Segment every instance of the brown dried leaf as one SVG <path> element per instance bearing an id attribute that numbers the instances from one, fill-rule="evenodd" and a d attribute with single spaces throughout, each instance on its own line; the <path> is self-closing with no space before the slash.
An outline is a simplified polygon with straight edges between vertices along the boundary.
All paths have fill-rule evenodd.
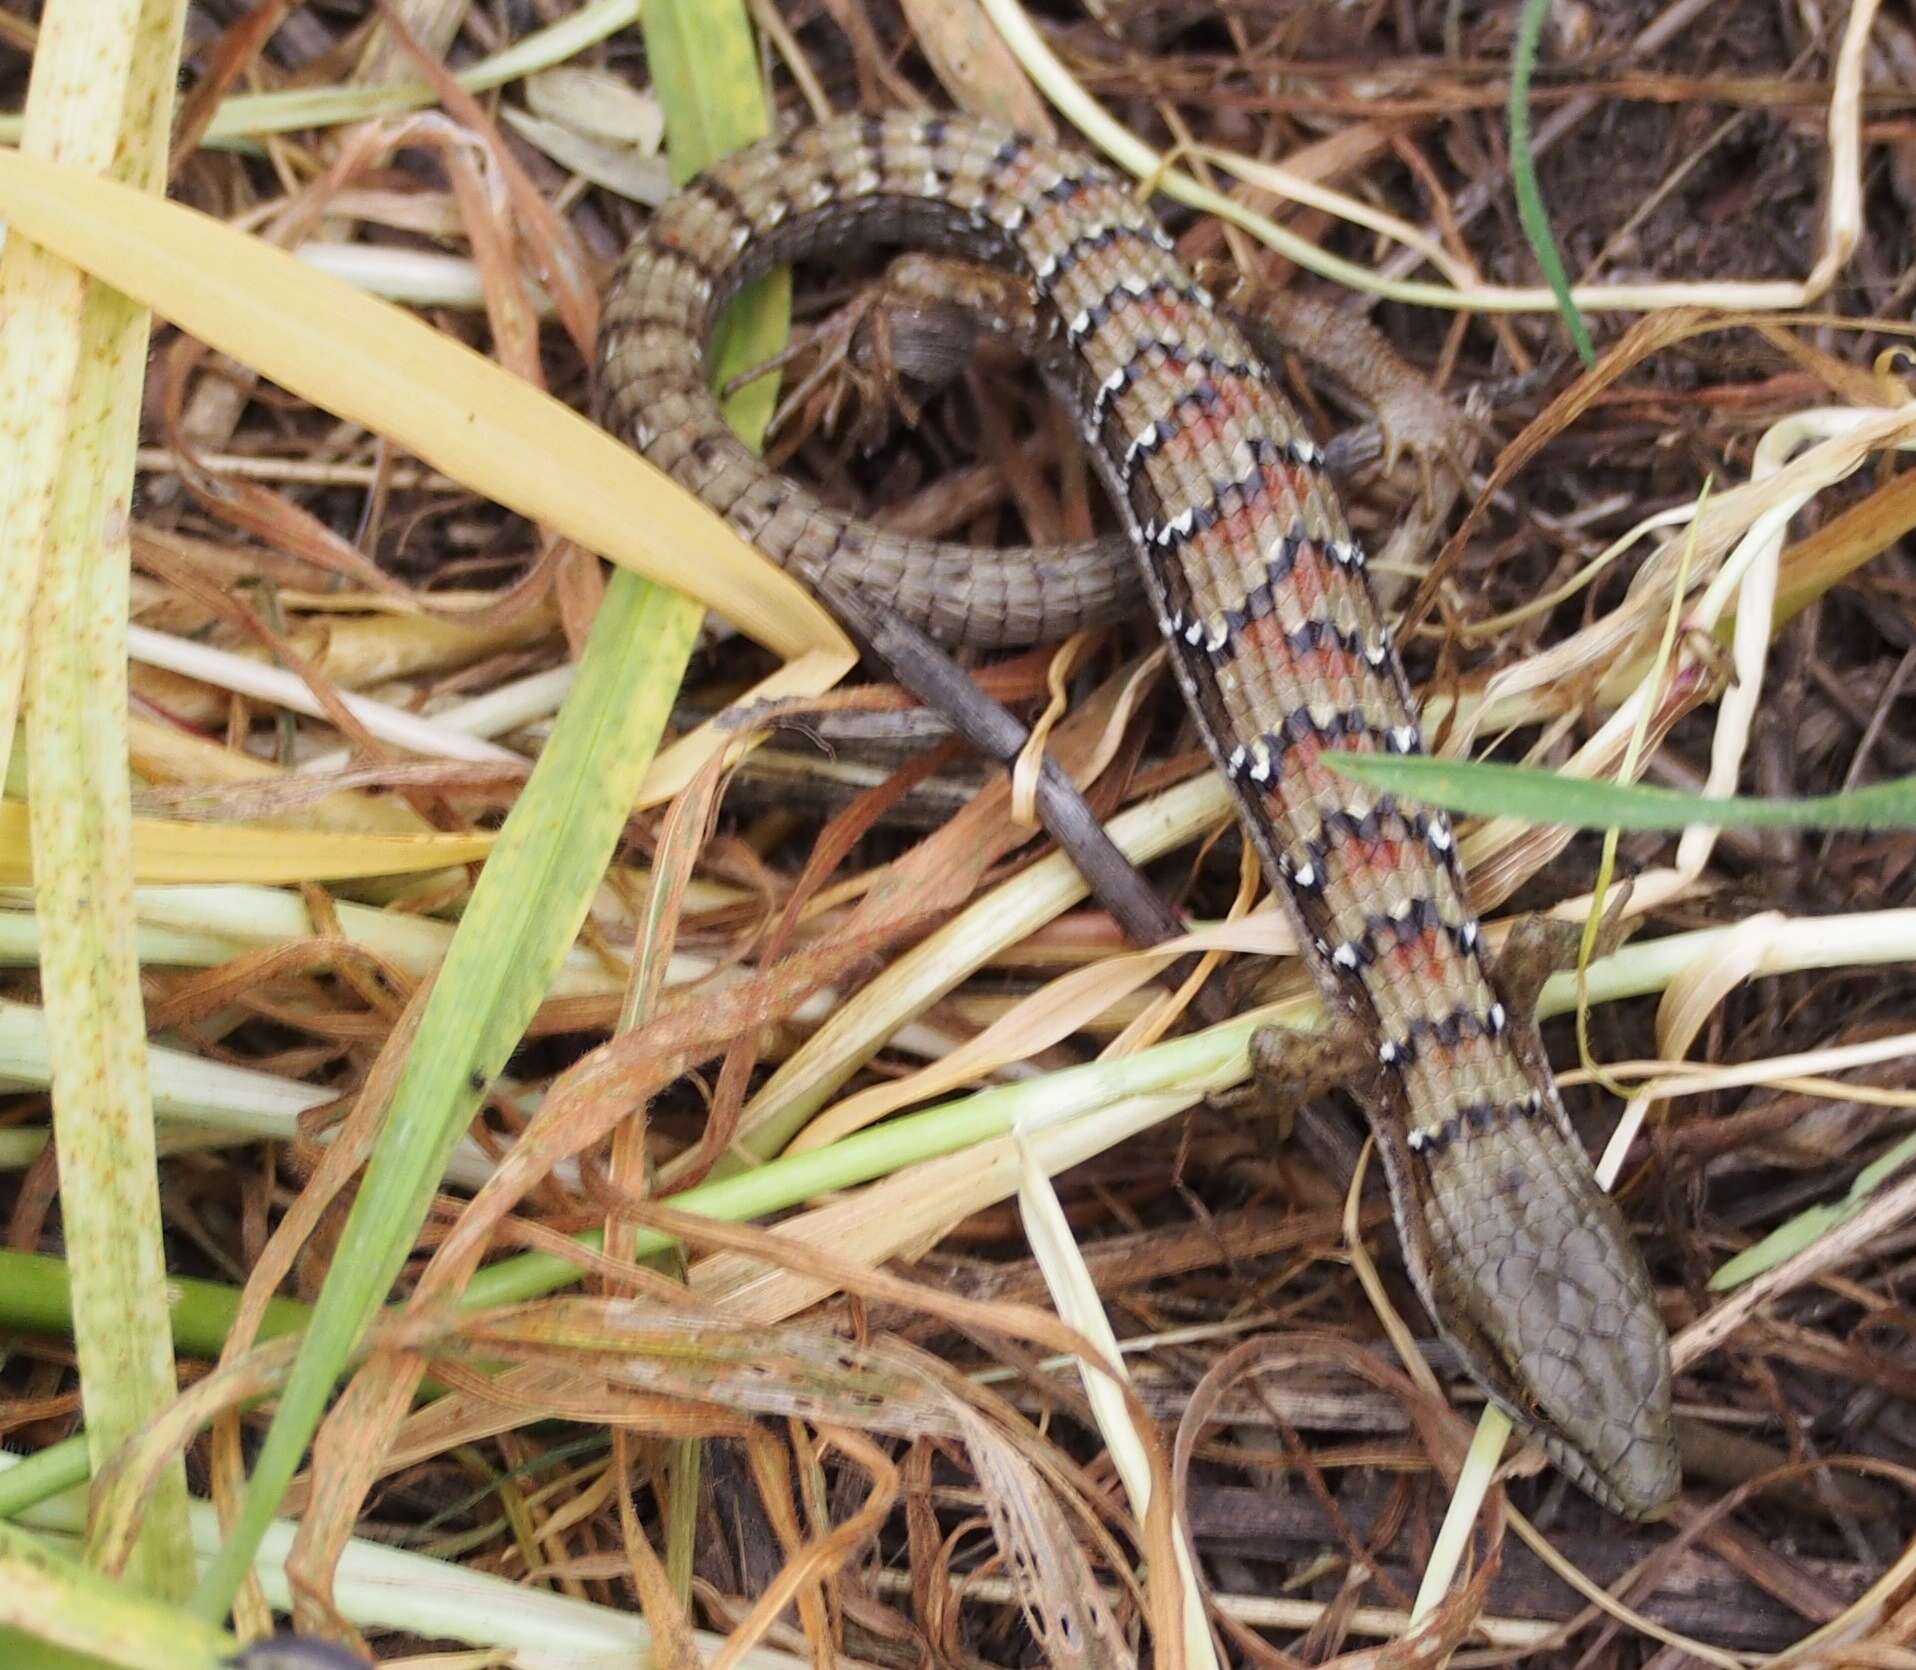
<path id="1" fill-rule="evenodd" d="M 1050 1490 L 1021 1455 L 971 1409 L 956 1408 L 993 1530 L 1025 1616 L 1049 1664 L 1059 1670 L 1091 1670 L 1095 1667 L 1134 1665 L 1137 1660 L 1065 1516 Z"/>

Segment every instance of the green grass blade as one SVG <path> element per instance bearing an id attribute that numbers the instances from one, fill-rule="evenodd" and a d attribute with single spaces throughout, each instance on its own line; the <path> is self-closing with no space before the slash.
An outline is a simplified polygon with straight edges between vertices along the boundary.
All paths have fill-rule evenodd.
<path id="1" fill-rule="evenodd" d="M 580 664 L 578 681 L 475 889 L 421 1020 L 416 1041 L 341 1243 L 354 1253 L 335 1261 L 315 1305 L 312 1323 L 253 1471 L 239 1522 L 202 1579 L 195 1606 L 202 1616 L 223 1616 L 323 1415 L 332 1390 L 411 1249 L 452 1147 L 477 1108 L 482 1086 L 503 1067 L 574 941 L 656 747 L 703 617 L 697 606 L 623 571 L 613 575 Z M 643 14 L 647 43 L 664 94 L 662 60 L 686 59 L 742 37 L 752 104 L 732 142 L 766 131 L 742 0 L 659 0 Z M 783 344 L 786 316 L 782 289 L 774 284 L 733 314 L 732 354 L 740 366 L 757 363 Z M 706 105 L 682 156 L 671 104 L 666 107 L 675 167 L 690 173 L 709 158 L 691 153 L 726 136 L 727 105 Z M 717 99 L 726 91 L 692 81 L 691 97 Z M 756 439 L 750 416 L 727 407 L 733 423 Z M 764 410 L 765 394 L 747 391 Z"/>
<path id="2" fill-rule="evenodd" d="M 642 28 L 664 120 L 671 178 L 681 185 L 722 156 L 762 137 L 770 131 L 770 114 L 764 102 L 756 46 L 742 0 L 675 0 L 646 7 Z M 778 352 L 787 340 L 790 312 L 790 275 L 782 270 L 746 288 L 722 317 L 711 347 L 714 381 L 720 385 Z M 776 407 L 777 377 L 766 376 L 740 390 L 725 402 L 727 421 L 747 441 L 757 446 Z"/>
<path id="3" fill-rule="evenodd" d="M 234 1533 L 202 1577 L 195 1608 L 206 1618 L 223 1616 L 304 1453 L 338 1379 L 411 1249 L 453 1146 L 477 1110 L 484 1086 L 504 1067 L 574 940 L 654 752 L 696 636 L 699 612 L 681 599 L 623 572 L 614 577 L 588 639 L 577 682 L 483 872 L 449 949 L 342 1239 L 352 1254 L 336 1258 L 314 1308 L 313 1320 L 260 1453 Z"/>
<path id="4" fill-rule="evenodd" d="M 217 1670 L 239 1646 L 234 1638 L 141 1593 L 131 1585 L 101 1575 L 18 1527 L 0 1525 L 0 1656 L 12 1670 L 62 1670 L 85 1663 L 121 1666 L 131 1670 Z"/>
<path id="5" fill-rule="evenodd" d="M 1585 367 L 1595 367 L 1596 357 L 1588 329 L 1574 301 L 1537 180 L 1531 138 L 1529 93 L 1543 25 L 1551 0 L 1526 0 L 1516 42 L 1508 105 L 1512 176 L 1520 220 L 1547 284 L 1556 297 L 1569 334 Z"/>
<path id="6" fill-rule="evenodd" d="M 656 1 L 646 9 L 643 25 L 648 57 L 665 122 L 671 178 L 681 184 L 727 153 L 767 134 L 772 116 L 763 97 L 755 39 L 743 4 L 736 0 L 700 4 L 698 0 Z M 778 271 L 749 286 L 728 309 L 711 345 L 716 379 L 721 383 L 773 353 L 786 341 L 790 314 L 790 272 Z M 671 1442 L 666 1458 L 669 1503 L 665 1533 L 667 1580 L 683 1607 L 689 1602 L 702 1454 L 700 1440 L 684 1438 Z M 769 374 L 740 389 L 726 404 L 727 417 L 735 430 L 757 445 L 775 410 L 779 379 Z M 683 1264 L 673 1273 L 683 1280 Z"/>
<path id="7" fill-rule="evenodd" d="M 1873 1193 L 1916 1158 L 1916 1135 L 1911 1133 L 1857 1174 L 1843 1200 L 1811 1207 L 1782 1224 L 1746 1250 L 1725 1262 L 1711 1277 L 1708 1284 L 1711 1291 L 1729 1291 L 1766 1272 L 1804 1250 L 1862 1210 Z"/>
<path id="8" fill-rule="evenodd" d="M 1797 799 L 1704 797 L 1675 789 L 1570 778 L 1543 770 L 1486 762 L 1462 762 L 1419 756 L 1394 757 L 1338 753 L 1324 755 L 1325 763 L 1340 775 L 1462 814 L 1516 818 L 1528 824 L 1673 832 L 1697 825 L 1750 828 L 1885 830 L 1916 826 L 1916 778 L 1903 778 L 1834 795 Z"/>

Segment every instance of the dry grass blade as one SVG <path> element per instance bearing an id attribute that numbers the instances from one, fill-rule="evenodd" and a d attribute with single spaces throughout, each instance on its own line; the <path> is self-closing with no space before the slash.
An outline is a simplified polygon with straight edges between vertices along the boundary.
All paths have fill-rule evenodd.
<path id="1" fill-rule="evenodd" d="M 1012 1443 L 983 1409 L 959 1395 L 915 1353 L 894 1346 L 859 1346 L 803 1328 L 741 1330 L 718 1315 L 650 1315 L 622 1301 L 571 1300 L 475 1318 L 461 1330 L 460 1350 L 480 1360 L 503 1357 L 526 1365 L 499 1384 L 477 1383 L 461 1396 L 473 1416 L 455 1430 L 450 1404 L 423 1412 L 408 1422 L 389 1464 L 397 1467 L 462 1433 L 473 1436 L 556 1405 L 582 1414 L 581 1393 L 599 1417 L 652 1434 L 677 1430 L 690 1402 L 743 1412 L 801 1418 L 825 1431 L 856 1428 L 914 1440 L 937 1437 L 962 1441 L 987 1492 L 987 1508 L 1029 1616 L 1046 1621 L 1041 1637 L 1069 1663 L 1129 1663 L 1133 1656 L 1091 1575 L 1071 1523 L 1056 1500 L 1057 1481 L 1042 1476 L 1029 1461 L 1030 1435 Z M 629 1394 L 623 1403 L 595 1395 L 600 1378 Z M 571 1375 L 576 1390 L 536 1381 L 534 1373 Z M 843 1528 L 855 1537 L 870 1533 L 854 1519 Z M 632 1388 L 656 1395 L 653 1401 L 629 1399 Z"/>
<path id="2" fill-rule="evenodd" d="M 135 818 L 130 827 L 132 881 L 143 886 L 231 882 L 268 884 L 403 874 L 482 860 L 495 843 L 491 835 L 353 835 L 315 831 L 289 836 L 284 831 Z M 23 886 L 34 880 L 26 806 L 0 802 L 0 885 Z"/>
<path id="3" fill-rule="evenodd" d="M 1040 1480 L 1015 1449 L 1003 1443 L 982 1421 L 961 1406 L 959 1410 L 1000 1555 L 1006 1563 L 1026 1619 L 1047 1663 L 1068 1670 L 1134 1665 L 1137 1660 L 1095 1582 L 1081 1548 Z"/>
<path id="4" fill-rule="evenodd" d="M 1098 1347 L 1101 1361 L 1079 1360 L 1087 1397 L 1113 1463 L 1138 1517 L 1146 1516 L 1157 1484 L 1152 1471 L 1153 1435 L 1141 1430 L 1120 1389 L 1126 1375 L 1122 1355 L 1085 1261 L 1071 1233 L 1045 1167 L 1021 1131 L 1014 1131 L 1020 1159 L 1019 1209 L 1027 1237 L 1060 1317 Z M 1074 1587 L 1065 1580 L 1074 1574 L 1051 1571 L 1051 1582 L 1040 1579 L 1051 1563 L 1029 1572 L 1019 1566 L 1034 1563 L 1033 1529 L 1000 1524 L 1000 1538 L 1027 1593 L 1027 1616 L 1042 1604 L 1032 1621 L 1042 1640 L 1049 1638 L 1046 1621 L 1065 1636 L 1052 1649 L 1100 1657 L 1096 1644 L 1110 1626 L 1094 1613 L 1090 1632 L 1071 1614 L 1057 1617 L 1057 1595 L 1089 1590 L 1089 1572 Z M 1217 1661 L 1190 1558 L 1188 1531 L 1172 1506 L 1178 1597 L 1182 1626 L 1180 1657 L 1193 1670 L 1212 1670 Z M 995 1523 L 1000 1519 L 996 1492 L 987 1492 Z"/>
<path id="5" fill-rule="evenodd" d="M 844 1097 L 807 1126 L 786 1151 L 800 1153 L 814 1150 L 913 1104 L 927 1102 L 965 1084 L 986 1081 L 1001 1068 L 1033 1057 L 1085 1028 L 1110 1007 L 1161 972 L 1171 962 L 1190 952 L 1231 951 L 1270 956 L 1295 953 L 1295 931 L 1279 912 L 1268 911 L 1255 918 L 1196 931 L 1144 952 L 1108 957 L 1056 979 L 1003 1014 L 988 1027 L 918 1073 Z"/>
<path id="6" fill-rule="evenodd" d="M 61 1164 L 63 1230 L 72 1253 L 75 1329 L 90 1444 L 97 1464 L 166 1405 L 176 1378 L 166 1317 L 165 1253 L 130 901 L 134 869 L 126 755 L 126 537 L 149 320 L 143 309 L 14 234 L 0 256 L 0 397 L 9 415 L 0 474 L 0 518 L 10 578 L 0 605 L 0 777 L 4 779 L 24 698 L 36 893 L 46 913 L 41 962 L 52 1062 L 55 1137 Z M 165 186 L 165 146 L 185 8 L 174 0 L 52 6 L 37 44 L 23 147 L 150 206 Z M 176 1461 L 154 1485 L 150 1517 L 124 1572 L 133 1588 L 178 1601 L 191 1586 L 185 1471 Z"/>

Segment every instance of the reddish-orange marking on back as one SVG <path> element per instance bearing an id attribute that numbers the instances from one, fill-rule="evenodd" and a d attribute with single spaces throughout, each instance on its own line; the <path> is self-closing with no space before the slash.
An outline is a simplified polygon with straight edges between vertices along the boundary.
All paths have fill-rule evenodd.
<path id="1" fill-rule="evenodd" d="M 1220 370 L 1210 373 L 1212 384 L 1218 392 L 1219 402 L 1235 414 L 1247 413 L 1255 409 L 1261 390 L 1255 379 L 1239 374 Z"/>
<path id="2" fill-rule="evenodd" d="M 1294 559 L 1290 581 L 1300 609 L 1306 616 L 1318 615 L 1325 594 L 1327 578 L 1322 553 L 1314 543 L 1306 542 L 1299 547 Z"/>
<path id="3" fill-rule="evenodd" d="M 1360 836 L 1351 836 L 1343 845 L 1349 866 L 1354 869 L 1360 866 L 1381 874 L 1388 874 L 1397 870 L 1402 863 L 1401 842 L 1393 838 L 1366 839 Z"/>
<path id="4" fill-rule="evenodd" d="M 1442 1075 L 1453 1070 L 1458 1052 L 1455 1048 L 1446 1045 L 1432 1035 L 1424 1034 L 1416 1039 L 1416 1047 L 1419 1060 L 1430 1073 Z"/>
<path id="5" fill-rule="evenodd" d="M 1218 419 L 1208 413 L 1201 412 L 1178 424 L 1171 438 L 1159 450 L 1168 458 L 1181 458 L 1201 450 L 1202 446 L 1215 437 Z"/>
<path id="6" fill-rule="evenodd" d="M 1255 507 L 1241 504 L 1238 508 L 1220 519 L 1210 532 L 1213 536 L 1234 543 L 1240 543 L 1250 536 L 1255 520 Z"/>
<path id="7" fill-rule="evenodd" d="M 1333 690 L 1343 690 L 1355 685 L 1361 677 L 1358 659 L 1341 645 L 1319 642 L 1308 655 L 1296 659 L 1300 676 L 1317 678 Z"/>
<path id="8" fill-rule="evenodd" d="M 1302 465 L 1284 464 L 1276 467 L 1285 478 L 1285 484 L 1300 504 L 1307 499 L 1312 488 L 1314 472 Z"/>
<path id="9" fill-rule="evenodd" d="M 1261 473 L 1266 491 L 1274 503 L 1282 505 L 1301 503 L 1302 497 L 1298 487 L 1298 471 L 1287 465 L 1274 463 L 1263 466 Z"/>
<path id="10" fill-rule="evenodd" d="M 1276 654 L 1285 637 L 1283 621 L 1275 614 L 1267 614 L 1247 622 L 1240 630 L 1238 637 L 1239 653 L 1250 652 L 1267 656 Z"/>
<path id="11" fill-rule="evenodd" d="M 1432 928 L 1394 946 L 1388 954 L 1398 967 L 1413 976 L 1434 972 L 1441 964 L 1439 930 Z"/>

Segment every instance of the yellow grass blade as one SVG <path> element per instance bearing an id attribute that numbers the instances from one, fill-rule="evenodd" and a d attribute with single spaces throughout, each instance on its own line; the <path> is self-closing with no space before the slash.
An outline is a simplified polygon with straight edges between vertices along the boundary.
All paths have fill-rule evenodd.
<path id="1" fill-rule="evenodd" d="M 133 880 L 139 886 L 233 882 L 277 884 L 411 874 L 484 859 L 496 838 L 491 834 L 368 835 L 294 831 L 289 829 L 137 818 L 132 822 Z M 33 881 L 28 808 L 23 802 L 0 801 L 0 886 L 25 886 Z"/>
<path id="2" fill-rule="evenodd" d="M 13 230 L 111 283 L 194 335 L 317 405 L 387 436 L 451 477 L 619 564 L 694 598 L 787 659 L 815 650 L 855 660 L 844 634 L 798 584 L 752 550 L 715 514 L 587 419 L 418 320 L 209 217 L 60 166 L 0 151 L 0 208 Z"/>

